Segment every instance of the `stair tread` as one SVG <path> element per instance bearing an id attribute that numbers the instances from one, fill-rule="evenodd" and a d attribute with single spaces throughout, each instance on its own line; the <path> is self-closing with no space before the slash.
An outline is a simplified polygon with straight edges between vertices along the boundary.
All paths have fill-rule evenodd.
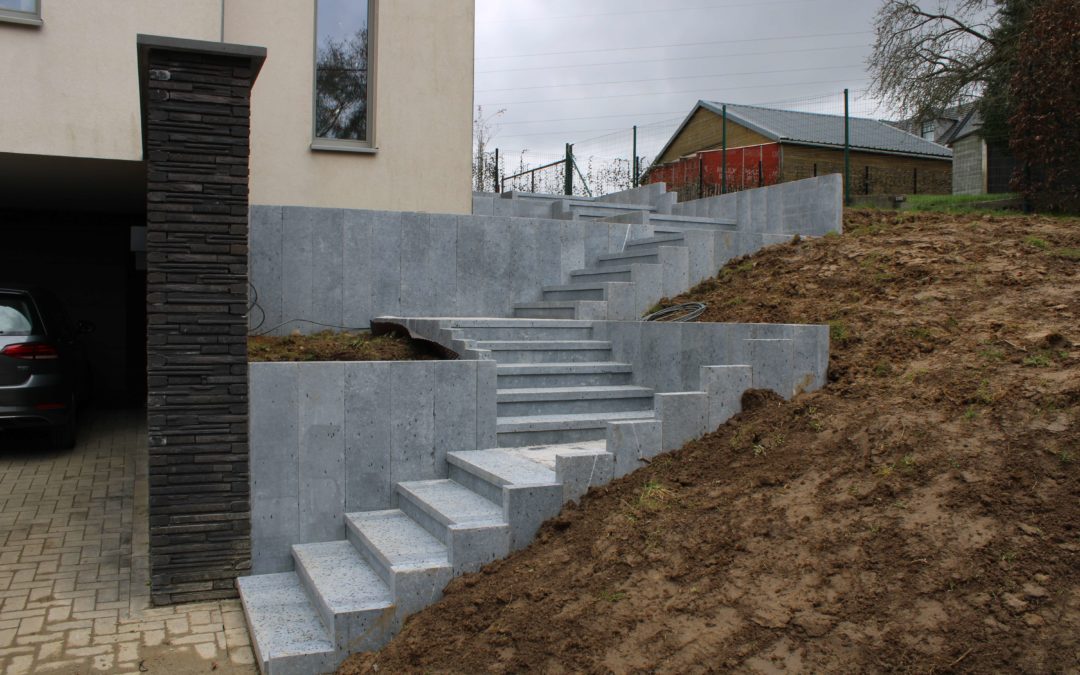
<path id="1" fill-rule="evenodd" d="M 239 578 L 237 582 L 250 630 L 261 659 L 265 662 L 278 658 L 311 655 L 333 655 L 335 647 L 315 608 L 310 601 L 297 574 L 293 572 L 259 575 Z"/>
<path id="2" fill-rule="evenodd" d="M 660 244 L 668 242 L 685 241 L 685 236 L 681 233 L 669 234 L 631 240 L 626 243 L 626 248 L 655 244 Z"/>
<path id="3" fill-rule="evenodd" d="M 703 217 L 699 216 L 692 216 L 673 214 L 657 214 L 650 217 L 651 220 L 658 221 L 668 221 L 692 223 L 714 224 L 732 226 L 737 225 L 737 221 L 733 219 Z"/>
<path id="4" fill-rule="evenodd" d="M 390 510 L 350 513 L 345 516 L 350 527 L 360 532 L 365 539 L 374 547 L 376 554 L 391 568 L 449 566 L 449 559 L 447 547 L 402 511 L 394 509 Z"/>
<path id="5" fill-rule="evenodd" d="M 497 417 L 497 431 L 507 431 L 523 429 L 542 430 L 553 430 L 567 428 L 591 428 L 601 426 L 609 421 L 619 421 L 643 419 L 654 419 L 654 413 L 651 409 L 643 411 L 603 412 L 526 416 Z"/>
<path id="6" fill-rule="evenodd" d="M 582 302 L 598 302 L 600 301 L 578 300 L 556 300 L 554 301 L 539 301 L 519 303 L 514 304 L 514 309 L 535 309 L 558 308 L 571 308 L 575 307 Z"/>
<path id="7" fill-rule="evenodd" d="M 502 507 L 457 483 L 447 479 L 402 482 L 398 484 L 399 491 L 406 493 L 431 509 L 429 513 L 448 525 L 500 525 L 505 523 Z"/>
<path id="8" fill-rule="evenodd" d="M 348 541 L 319 543 L 293 545 L 293 551 L 298 565 L 302 565 L 331 612 L 335 614 L 341 614 L 374 609 L 383 609 L 394 605 L 390 590 L 378 575 Z"/>
<path id="9" fill-rule="evenodd" d="M 449 327 L 456 328 L 579 328 L 591 327 L 593 322 L 582 320 L 558 319 L 535 319 L 531 318 L 525 319 L 504 318 L 492 319 L 471 319 L 451 318 Z"/>
<path id="10" fill-rule="evenodd" d="M 582 276 L 617 273 L 627 272 L 631 272 L 633 268 L 629 265 L 624 266 L 594 267 L 580 269 L 571 271 L 570 276 Z"/>
<path id="11" fill-rule="evenodd" d="M 473 473 L 497 485 L 550 485 L 558 482 L 554 471 L 528 459 L 499 449 L 452 452 L 447 454 L 448 461 Z"/>
<path id="12" fill-rule="evenodd" d="M 578 456 L 585 455 L 591 456 L 607 454 L 607 445 L 606 440 L 598 440 L 594 441 L 584 441 L 576 443 L 547 444 L 509 448 L 503 450 L 555 470 L 557 464 L 557 456 L 562 455 Z"/>
<path id="13" fill-rule="evenodd" d="M 563 349 L 609 349 L 612 345 L 611 341 L 595 340 L 480 340 L 475 342 L 475 347 L 480 349 L 499 350 L 540 350 Z"/>
<path id="14" fill-rule="evenodd" d="M 605 290 L 610 287 L 617 284 L 624 284 L 629 282 L 605 282 L 588 282 L 572 284 L 545 286 L 541 287 L 543 291 L 559 292 L 560 291 L 591 290 Z"/>
<path id="15" fill-rule="evenodd" d="M 633 373 L 633 366 L 627 363 L 618 363 L 602 361 L 580 361 L 582 362 L 514 363 L 500 363 L 495 366 L 495 374 L 508 376 L 515 375 L 595 375 Z"/>
<path id="16" fill-rule="evenodd" d="M 604 260 L 602 261 L 645 257 L 654 258 L 658 257 L 659 253 L 655 251 L 642 251 L 638 252 L 634 251 L 625 251 L 621 253 L 603 254 L 597 256 L 597 260 Z"/>
<path id="17" fill-rule="evenodd" d="M 518 400 L 559 400 L 567 396 L 579 397 L 588 399 L 607 398 L 633 398 L 649 396 L 653 395 L 653 389 L 634 385 L 589 385 L 587 386 L 548 387 L 501 389 L 497 389 L 497 400 L 500 402 Z"/>

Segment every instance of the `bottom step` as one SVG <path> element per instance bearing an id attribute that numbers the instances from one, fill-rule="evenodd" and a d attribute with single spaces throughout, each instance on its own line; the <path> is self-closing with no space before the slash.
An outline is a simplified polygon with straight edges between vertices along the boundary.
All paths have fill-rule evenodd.
<path id="1" fill-rule="evenodd" d="M 262 673 L 268 675 L 318 673 L 332 672 L 339 666 L 340 659 L 332 641 L 315 608 L 309 601 L 297 574 L 289 572 L 238 578 L 237 584 L 255 652 Z"/>

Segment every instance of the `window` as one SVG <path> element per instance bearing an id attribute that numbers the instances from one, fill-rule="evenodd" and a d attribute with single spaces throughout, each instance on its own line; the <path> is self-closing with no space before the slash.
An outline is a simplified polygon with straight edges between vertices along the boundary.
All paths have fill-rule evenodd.
<path id="1" fill-rule="evenodd" d="M 922 122 L 921 131 L 921 135 L 924 140 L 935 141 L 936 125 L 934 121 Z"/>
<path id="2" fill-rule="evenodd" d="M 368 151 L 374 151 L 373 117 L 375 0 L 316 0 L 315 75 L 313 149 Z"/>
<path id="3" fill-rule="evenodd" d="M 41 14 L 41 0 L 0 0 L 0 22 L 8 22 L 32 25 L 42 25 Z"/>
<path id="4" fill-rule="evenodd" d="M 33 314 L 29 305 L 24 297 L 4 294 L 0 296 L 0 336 L 26 336 L 32 334 L 35 323 Z"/>

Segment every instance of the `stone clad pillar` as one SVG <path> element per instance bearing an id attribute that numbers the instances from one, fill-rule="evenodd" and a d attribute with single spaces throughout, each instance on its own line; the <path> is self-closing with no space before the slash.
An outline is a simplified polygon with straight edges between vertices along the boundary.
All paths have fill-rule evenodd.
<path id="1" fill-rule="evenodd" d="M 142 93 L 144 152 L 147 168 L 147 241 L 149 500 L 151 597 L 156 605 L 236 596 L 235 578 L 250 569 L 247 324 L 248 282 L 248 199 L 250 92 L 266 53 L 260 48 L 139 35 L 139 70 Z"/>

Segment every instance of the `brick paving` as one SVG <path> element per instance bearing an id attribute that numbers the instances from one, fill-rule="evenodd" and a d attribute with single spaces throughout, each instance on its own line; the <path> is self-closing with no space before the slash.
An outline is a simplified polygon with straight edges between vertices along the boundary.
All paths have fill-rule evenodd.
<path id="1" fill-rule="evenodd" d="M 99 411 L 81 425 L 79 445 L 72 451 L 51 451 L 40 436 L 25 434 L 0 435 L 0 672 L 11 675 L 27 673 L 257 673 L 239 601 L 231 600 L 156 608 L 150 606 L 148 580 L 147 455 L 144 411 Z"/>

